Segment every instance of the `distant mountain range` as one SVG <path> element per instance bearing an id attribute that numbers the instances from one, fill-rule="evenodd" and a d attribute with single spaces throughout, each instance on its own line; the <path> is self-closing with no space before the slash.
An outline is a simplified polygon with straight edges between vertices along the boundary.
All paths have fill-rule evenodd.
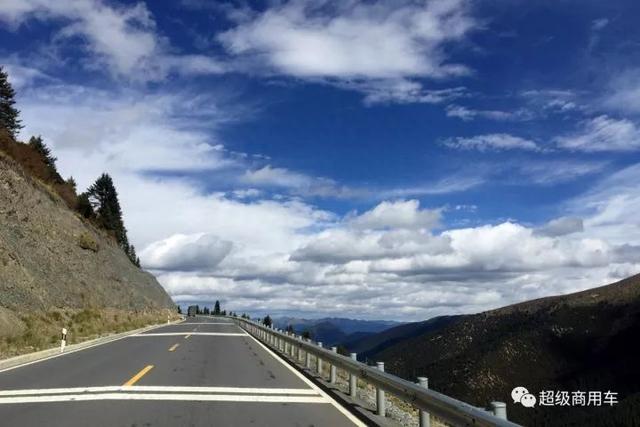
<path id="1" fill-rule="evenodd" d="M 291 325 L 296 333 L 301 334 L 306 331 L 309 332 L 315 341 L 321 341 L 326 346 L 331 346 L 363 338 L 402 324 L 400 322 L 380 320 L 362 320 L 342 318 L 307 319 L 290 317 L 273 318 L 274 326 L 283 330 Z"/>
<path id="2" fill-rule="evenodd" d="M 386 362 L 386 370 L 412 381 L 418 376 L 428 376 L 431 388 L 479 406 L 484 406 L 491 400 L 507 401 L 510 420 L 529 426 L 640 426 L 640 301 L 640 274 L 613 284 L 573 294 L 539 299 L 474 315 L 439 317 L 423 322 L 404 324 L 373 335 L 345 341 L 346 347 L 361 354 L 361 359 Z M 613 407 L 549 406 L 525 408 L 511 400 L 511 390 L 517 386 L 523 386 L 536 396 L 543 390 L 578 392 L 582 391 L 617 392 L 619 403 Z"/>
<path id="3" fill-rule="evenodd" d="M 463 316 L 440 316 L 425 321 L 402 324 L 385 330 L 376 334 L 370 333 L 358 336 L 355 334 L 349 336 L 340 342 L 348 351 L 357 353 L 359 360 L 366 361 L 375 356 L 383 350 L 410 338 L 416 337 L 429 332 L 440 329 Z"/>

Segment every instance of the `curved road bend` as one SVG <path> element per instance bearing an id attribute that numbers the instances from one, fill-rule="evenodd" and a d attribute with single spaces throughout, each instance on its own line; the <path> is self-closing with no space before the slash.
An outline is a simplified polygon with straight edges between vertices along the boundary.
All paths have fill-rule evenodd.
<path id="1" fill-rule="evenodd" d="M 0 372 L 0 418 L 2 425 L 80 427 L 87 426 L 307 426 L 364 426 L 354 416 L 341 407 L 312 383 L 227 319 L 198 317 L 182 323 L 163 327 L 105 344 Z"/>

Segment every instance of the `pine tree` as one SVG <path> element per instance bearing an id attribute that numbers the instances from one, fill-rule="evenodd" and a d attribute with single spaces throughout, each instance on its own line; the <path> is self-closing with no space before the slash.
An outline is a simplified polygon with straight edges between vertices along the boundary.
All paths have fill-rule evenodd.
<path id="1" fill-rule="evenodd" d="M 138 257 L 136 253 L 134 245 L 130 245 L 127 253 L 128 256 L 132 262 L 132 263 L 138 267 L 140 267 L 140 262 Z"/>
<path id="2" fill-rule="evenodd" d="M 53 171 L 57 173 L 57 169 L 55 164 L 57 160 L 57 158 L 53 156 L 51 150 L 43 141 L 41 136 L 32 136 L 30 139 L 28 144 L 41 155 L 42 158 L 46 165 Z"/>
<path id="3" fill-rule="evenodd" d="M 77 184 L 75 180 L 71 175 L 66 181 L 67 184 L 72 188 L 74 193 L 77 191 Z"/>
<path id="4" fill-rule="evenodd" d="M 88 196 L 97 218 L 100 225 L 113 233 L 118 243 L 134 265 L 139 266 L 139 260 L 135 252 L 135 248 L 129 244 L 127 233 L 122 217 L 122 211 L 119 202 L 117 193 L 111 177 L 104 172 L 87 191 Z"/>
<path id="5" fill-rule="evenodd" d="M 221 311 L 220 309 L 220 305 L 219 301 L 216 301 L 214 306 L 214 310 L 213 314 L 216 315 L 220 315 Z"/>
<path id="6" fill-rule="evenodd" d="M 80 194 L 77 199 L 77 210 L 83 217 L 88 218 L 94 218 L 95 214 L 88 194 L 86 192 Z"/>
<path id="7" fill-rule="evenodd" d="M 14 107 L 15 101 L 15 92 L 8 80 L 8 75 L 0 65 L 0 127 L 4 127 L 14 139 L 15 139 L 20 129 L 23 127 L 19 118 L 19 111 Z"/>
<path id="8" fill-rule="evenodd" d="M 268 314 L 263 320 L 262 324 L 263 323 L 266 327 L 271 327 L 272 323 L 272 320 L 270 316 Z"/>
<path id="9" fill-rule="evenodd" d="M 102 227 L 114 233 L 117 241 L 122 247 L 128 251 L 129 247 L 122 218 L 122 213 L 116 190 L 111 177 L 105 173 L 100 176 L 87 192 L 99 222 Z"/>

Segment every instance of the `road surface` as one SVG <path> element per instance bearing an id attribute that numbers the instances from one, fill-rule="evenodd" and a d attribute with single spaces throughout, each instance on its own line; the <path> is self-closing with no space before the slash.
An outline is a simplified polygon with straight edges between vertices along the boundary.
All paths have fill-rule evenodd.
<path id="1" fill-rule="evenodd" d="M 310 381 L 229 320 L 209 317 L 196 317 L 179 324 L 170 325 L 101 345 L 0 372 L 0 424 L 10 426 L 137 426 L 345 426 L 364 425 Z"/>

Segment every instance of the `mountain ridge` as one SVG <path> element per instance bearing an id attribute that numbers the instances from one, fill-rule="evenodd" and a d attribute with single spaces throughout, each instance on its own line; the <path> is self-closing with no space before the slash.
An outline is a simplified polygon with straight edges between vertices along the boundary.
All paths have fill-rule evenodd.
<path id="1" fill-rule="evenodd" d="M 393 344 L 369 356 L 385 362 L 388 371 L 412 381 L 418 376 L 429 376 L 431 386 L 436 390 L 479 406 L 493 400 L 507 402 L 510 419 L 529 426 L 640 425 L 640 394 L 637 390 L 640 370 L 636 362 L 640 356 L 640 345 L 637 338 L 640 334 L 640 274 L 611 284 L 571 294 L 542 298 L 476 314 L 463 316 L 443 326 Z M 534 395 L 543 390 L 596 391 L 614 391 L 620 393 L 620 404 L 613 408 L 547 407 L 525 408 L 510 401 L 510 390 L 517 386 L 526 386 Z"/>

